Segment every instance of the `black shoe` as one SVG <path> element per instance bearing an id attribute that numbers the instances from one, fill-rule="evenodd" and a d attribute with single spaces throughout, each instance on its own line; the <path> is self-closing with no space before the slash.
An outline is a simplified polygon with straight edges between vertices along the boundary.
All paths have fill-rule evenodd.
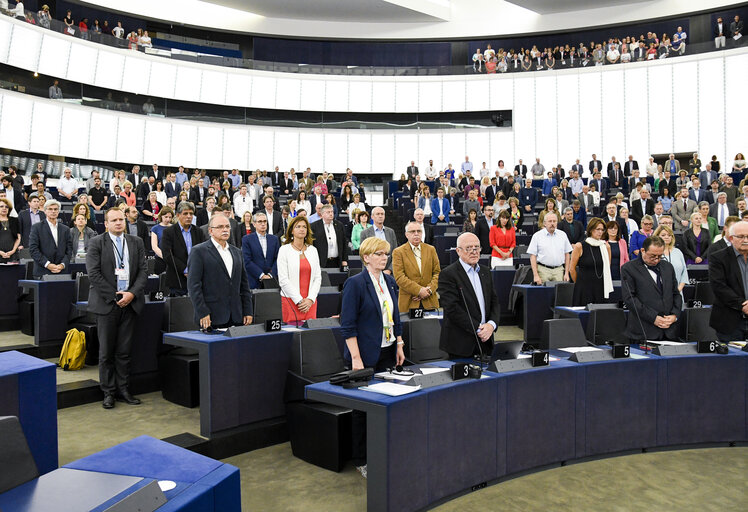
<path id="1" fill-rule="evenodd" d="M 132 396 L 129 392 L 125 391 L 116 396 L 116 401 L 124 402 L 130 405 L 137 405 L 141 404 L 141 400 Z"/>
<path id="2" fill-rule="evenodd" d="M 103 401 L 102 406 L 105 409 L 111 409 L 115 407 L 115 400 L 114 395 L 110 394 L 106 394 Z"/>

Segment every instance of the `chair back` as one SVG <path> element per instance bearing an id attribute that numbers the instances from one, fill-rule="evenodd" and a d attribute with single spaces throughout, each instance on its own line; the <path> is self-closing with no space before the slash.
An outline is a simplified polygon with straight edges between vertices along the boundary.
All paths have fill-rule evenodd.
<path id="1" fill-rule="evenodd" d="M 436 318 L 413 319 L 406 323 L 404 346 L 405 357 L 412 363 L 419 364 L 434 361 L 448 360 L 448 354 L 439 348 L 439 343 L 441 331 L 441 322 Z"/>
<path id="2" fill-rule="evenodd" d="M 579 319 L 575 318 L 564 318 L 560 319 L 548 319 L 543 322 L 542 334 L 539 348 L 546 349 L 552 349 L 570 347 L 587 346 L 587 341 Z"/>
<path id="3" fill-rule="evenodd" d="M 261 290 L 253 290 L 252 295 L 254 310 L 253 323 L 258 324 L 264 324 L 265 321 L 271 319 L 273 320 L 282 318 L 282 311 L 281 300 L 291 300 L 289 299 L 281 299 L 280 289 L 263 289 Z"/>
<path id="4" fill-rule="evenodd" d="M 573 299 L 574 283 L 560 282 L 554 282 L 555 287 L 554 294 L 554 307 L 569 306 L 573 306 Z"/>
<path id="5" fill-rule="evenodd" d="M 718 339 L 715 329 L 709 326 L 712 308 L 686 308 L 683 313 L 686 317 L 685 321 L 686 325 L 685 342 L 699 341 L 717 341 Z"/>
<path id="6" fill-rule="evenodd" d="M 331 329 L 314 329 L 294 332 L 291 351 L 290 371 L 314 382 L 320 382 L 328 380 L 330 376 L 345 370 L 345 364 L 336 342 L 335 337 Z"/>
<path id="7" fill-rule="evenodd" d="M 194 309 L 192 301 L 189 296 L 182 296 L 178 297 L 165 297 L 165 319 L 164 332 L 176 332 L 194 330 L 199 330 L 199 325 L 195 323 L 194 316 Z"/>
<path id="8" fill-rule="evenodd" d="M 77 274 L 76 277 L 76 302 L 83 302 L 88 301 L 90 287 L 90 283 L 89 278 L 87 274 Z"/>
<path id="9" fill-rule="evenodd" d="M 586 339 L 596 345 L 600 345 L 612 342 L 618 344 L 628 344 L 628 339 L 624 334 L 626 327 L 626 315 L 623 309 L 613 308 L 596 308 L 591 310 L 587 324 L 586 333 Z"/>

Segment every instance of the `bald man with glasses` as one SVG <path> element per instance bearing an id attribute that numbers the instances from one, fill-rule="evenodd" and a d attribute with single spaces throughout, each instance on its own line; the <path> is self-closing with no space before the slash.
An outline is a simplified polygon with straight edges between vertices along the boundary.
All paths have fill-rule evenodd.
<path id="1" fill-rule="evenodd" d="M 222 215 L 214 215 L 209 222 L 209 240 L 193 247 L 189 255 L 187 285 L 195 312 L 195 320 L 202 329 L 215 328 L 223 328 L 239 325 L 248 325 L 252 323 L 253 310 L 250 291 L 241 251 L 236 247 L 228 243 L 231 230 L 229 219 Z"/>
<path id="2" fill-rule="evenodd" d="M 425 309 L 435 309 L 439 307 L 439 300 L 436 294 L 440 269 L 438 257 L 434 247 L 422 241 L 422 231 L 416 221 L 411 221 L 406 224 L 405 233 L 407 242 L 394 250 L 392 254 L 393 274 L 398 285 L 399 289 L 398 307 L 400 312 L 404 312 L 421 307 Z"/>

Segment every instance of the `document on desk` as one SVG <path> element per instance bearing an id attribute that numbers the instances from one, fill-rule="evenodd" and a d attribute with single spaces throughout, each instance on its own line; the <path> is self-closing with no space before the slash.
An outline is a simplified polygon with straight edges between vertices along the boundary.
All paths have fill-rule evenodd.
<path id="1" fill-rule="evenodd" d="M 648 339 L 647 344 L 652 345 L 681 345 L 684 343 L 674 341 L 662 340 L 649 340 Z"/>
<path id="2" fill-rule="evenodd" d="M 399 396 L 415 392 L 422 388 L 419 386 L 407 386 L 399 384 L 387 382 L 370 385 L 358 389 L 366 391 L 373 392 L 390 396 Z"/>
<path id="3" fill-rule="evenodd" d="M 422 367 L 418 369 L 420 370 L 420 372 L 424 375 L 428 375 L 433 373 L 437 373 L 447 371 L 449 371 L 449 368 L 433 367 Z"/>
<path id="4" fill-rule="evenodd" d="M 518 354 L 517 358 L 515 359 L 528 359 L 532 357 L 532 355 L 530 354 Z M 561 359 L 557 358 L 559 357 L 549 356 L 549 361 L 553 362 L 554 361 L 558 361 Z"/>
<path id="5" fill-rule="evenodd" d="M 586 352 L 597 351 L 601 350 L 600 348 L 588 346 L 583 346 L 585 347 L 571 347 L 561 348 L 557 349 L 559 350 L 570 353 Z"/>
<path id="6" fill-rule="evenodd" d="M 404 382 L 410 381 L 413 377 L 413 375 L 399 375 L 395 373 L 387 371 L 375 373 L 374 377 L 384 380 L 395 380 L 399 381 Z"/>

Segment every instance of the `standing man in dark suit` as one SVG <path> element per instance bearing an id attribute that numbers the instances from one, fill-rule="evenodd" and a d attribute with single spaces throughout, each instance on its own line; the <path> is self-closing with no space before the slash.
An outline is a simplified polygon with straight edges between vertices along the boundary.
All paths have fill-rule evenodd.
<path id="1" fill-rule="evenodd" d="M 143 242 L 146 247 L 149 247 L 149 231 L 145 222 L 140 217 L 138 210 L 135 206 L 129 206 L 125 212 L 126 218 L 126 230 L 128 234 L 139 237 Z"/>
<path id="2" fill-rule="evenodd" d="M 145 301 L 144 294 L 148 274 L 144 245 L 139 238 L 125 233 L 126 222 L 124 213 L 120 209 L 112 208 L 105 213 L 105 224 L 107 232 L 91 239 L 86 256 L 86 265 L 90 281 L 88 311 L 96 314 L 99 343 L 99 375 L 101 388 L 104 393 L 103 408 L 113 409 L 115 400 L 134 405 L 141 404 L 140 400 L 132 396 L 128 388 L 130 368 L 130 355 L 137 315 L 142 311 Z"/>
<path id="3" fill-rule="evenodd" d="M 522 159 L 519 159 L 519 163 L 514 167 L 515 175 L 519 175 L 520 179 L 524 179 L 526 177 L 527 173 L 527 166 L 524 164 Z"/>
<path id="4" fill-rule="evenodd" d="M 629 238 L 629 234 L 627 225 L 624 219 L 618 216 L 618 210 L 615 201 L 612 201 L 605 206 L 605 210 L 606 214 L 602 217 L 605 222 L 615 221 L 619 224 L 619 229 L 620 237 L 624 239 L 628 242 Z"/>
<path id="5" fill-rule="evenodd" d="M 215 215 L 222 215 L 228 219 L 232 229 L 228 241 L 232 245 L 238 248 L 241 248 L 241 239 L 243 235 L 239 227 L 239 223 L 235 220 L 231 207 L 227 204 L 222 204 L 224 205 L 214 207 L 213 211 Z M 200 226 L 204 240 L 210 239 L 209 221 Z"/>
<path id="6" fill-rule="evenodd" d="M 267 279 L 277 279 L 277 258 L 280 246 L 280 241 L 278 237 L 267 233 L 267 218 L 263 212 L 257 212 L 253 218 L 254 232 L 242 238 L 242 252 L 249 285 L 251 289 L 260 288 L 260 281 Z"/>
<path id="7" fill-rule="evenodd" d="M 406 174 L 407 177 L 412 179 L 419 174 L 418 173 L 418 167 L 416 166 L 414 161 L 411 161 L 410 166 L 407 167 Z"/>
<path id="8" fill-rule="evenodd" d="M 208 189 L 204 185 L 205 179 L 201 178 L 198 182 L 197 186 L 190 189 L 189 200 L 195 204 L 199 208 L 204 206 L 204 202 L 208 195 Z"/>
<path id="9" fill-rule="evenodd" d="M 705 190 L 709 190 L 712 182 L 719 180 L 719 174 L 715 171 L 712 170 L 711 163 L 707 163 L 704 170 L 699 173 L 699 177 L 701 188 Z"/>
<path id="10" fill-rule="evenodd" d="M 475 235 L 479 238 L 481 246 L 481 254 L 491 254 L 492 250 L 489 237 L 491 227 L 494 225 L 494 208 L 492 203 L 486 202 L 483 209 L 483 214 L 477 221 Z"/>
<path id="11" fill-rule="evenodd" d="M 633 155 L 629 155 L 627 160 L 624 165 L 624 173 L 627 177 L 633 175 L 633 170 L 639 170 L 639 166 L 637 161 L 633 159 Z"/>
<path id="12" fill-rule="evenodd" d="M 128 180 L 133 186 L 136 191 L 141 182 L 143 177 L 140 173 L 140 165 L 136 165 L 132 167 L 132 172 L 127 175 L 127 182 Z"/>
<path id="13" fill-rule="evenodd" d="M 190 253 L 188 261 L 189 272 L 187 278 L 187 285 L 195 312 L 195 321 L 202 329 L 226 327 L 251 324 L 253 311 L 251 294 L 241 252 L 238 248 L 227 242 L 232 229 L 228 219 L 222 215 L 214 215 L 209 222 L 210 239 L 205 242 L 195 245 Z"/>
<path id="14" fill-rule="evenodd" d="M 451 359 L 467 357 L 477 354 L 490 354 L 493 346 L 493 335 L 500 319 L 500 307 L 489 269 L 478 264 L 481 249 L 478 237 L 471 233 L 463 233 L 457 239 L 457 251 L 459 260 L 443 269 L 439 275 L 438 290 L 440 305 L 445 309 L 440 338 L 440 348 L 448 353 Z M 480 350 L 476 341 L 476 335 L 480 343 Z"/>
<path id="15" fill-rule="evenodd" d="M 643 187 L 640 193 L 641 199 L 632 202 L 630 210 L 631 210 L 631 218 L 636 221 L 637 225 L 641 225 L 641 220 L 644 215 L 648 215 L 652 216 L 656 213 L 654 209 L 655 205 L 654 201 L 649 196 L 649 191 Z"/>
<path id="16" fill-rule="evenodd" d="M 322 208 L 320 214 L 322 218 L 311 224 L 312 233 L 314 238 L 313 245 L 317 250 L 321 267 L 338 269 L 342 267 L 347 267 L 347 244 L 342 223 L 334 219 L 334 210 L 333 206 L 329 204 L 325 204 Z"/>
<path id="17" fill-rule="evenodd" d="M 707 259 L 711 258 L 711 255 L 719 251 L 727 248 L 732 246 L 729 237 L 729 230 L 732 225 L 741 220 L 738 216 L 729 216 L 726 220 L 723 228 L 721 232 L 721 236 L 718 240 L 713 242 L 709 247 L 707 255 Z"/>
<path id="18" fill-rule="evenodd" d="M 72 254 L 72 246 L 69 227 L 63 225 L 58 219 L 60 211 L 60 203 L 55 200 L 48 200 L 44 206 L 46 219 L 32 226 L 29 238 L 29 249 L 34 262 L 33 273 L 34 279 L 41 279 L 42 275 L 65 273 L 70 273 L 69 265 Z"/>
<path id="19" fill-rule="evenodd" d="M 611 188 L 616 188 L 625 189 L 625 185 L 626 183 L 624 179 L 623 173 L 620 168 L 620 164 L 617 162 L 612 162 L 608 164 L 609 166 L 608 173 L 608 177 L 610 181 Z"/>
<path id="20" fill-rule="evenodd" d="M 678 284 L 673 267 L 668 261 L 661 260 L 664 250 L 664 242 L 660 237 L 652 236 L 643 241 L 640 257 L 625 263 L 621 269 L 623 299 L 630 312 L 627 321 L 626 336 L 634 343 L 646 340 L 678 340 L 677 321 L 682 311 L 682 297 L 678 289 Z M 645 331 L 643 334 L 639 319 Z"/>
<path id="21" fill-rule="evenodd" d="M 28 200 L 29 208 L 18 213 L 19 226 L 21 234 L 21 247 L 29 247 L 29 239 L 31 230 L 34 225 L 45 220 L 45 214 L 39 208 L 39 200 L 38 196 L 33 196 Z"/>
<path id="22" fill-rule="evenodd" d="M 146 177 L 153 177 L 155 181 L 159 181 L 163 182 L 165 177 L 164 171 L 159 169 L 158 164 L 152 164 L 151 170 L 146 171 Z"/>
<path id="23" fill-rule="evenodd" d="M 575 164 L 571 165 L 571 170 L 577 172 L 581 178 L 583 172 L 583 167 L 580 163 L 580 159 L 576 159 Z"/>
<path id="24" fill-rule="evenodd" d="M 270 176 L 272 180 L 273 185 L 282 188 L 284 182 L 283 179 L 284 173 L 280 173 L 279 166 L 275 166 L 274 170 L 271 174 Z"/>
<path id="25" fill-rule="evenodd" d="M 592 159 L 589 163 L 588 167 L 590 172 L 594 177 L 596 171 L 602 172 L 602 164 L 600 160 L 598 160 L 596 154 L 592 154 Z"/>
<path id="26" fill-rule="evenodd" d="M 748 340 L 748 222 L 741 221 L 733 224 L 730 228 L 728 238 L 732 246 L 716 252 L 709 252 L 709 279 L 715 296 L 710 319 L 710 324 L 717 333 L 719 340 L 725 342 L 739 340 Z"/>
<path id="27" fill-rule="evenodd" d="M 203 235 L 199 228 L 192 225 L 192 220 L 194 213 L 194 204 L 183 200 L 177 207 L 177 222 L 163 230 L 161 248 L 166 268 L 166 283 L 172 296 L 187 295 L 188 258 L 191 251 L 194 246 L 204 241 Z"/>
<path id="28" fill-rule="evenodd" d="M 498 194 L 501 193 L 501 189 L 497 183 L 498 179 L 495 176 L 491 178 L 491 183 L 485 190 L 485 203 L 493 205 Z"/>
<path id="29" fill-rule="evenodd" d="M 597 171 L 593 176 L 593 178 L 588 182 L 588 186 L 594 184 L 597 190 L 600 194 L 600 201 L 602 205 L 607 197 L 608 187 L 609 189 L 607 181 L 603 179 L 600 171 Z"/>

